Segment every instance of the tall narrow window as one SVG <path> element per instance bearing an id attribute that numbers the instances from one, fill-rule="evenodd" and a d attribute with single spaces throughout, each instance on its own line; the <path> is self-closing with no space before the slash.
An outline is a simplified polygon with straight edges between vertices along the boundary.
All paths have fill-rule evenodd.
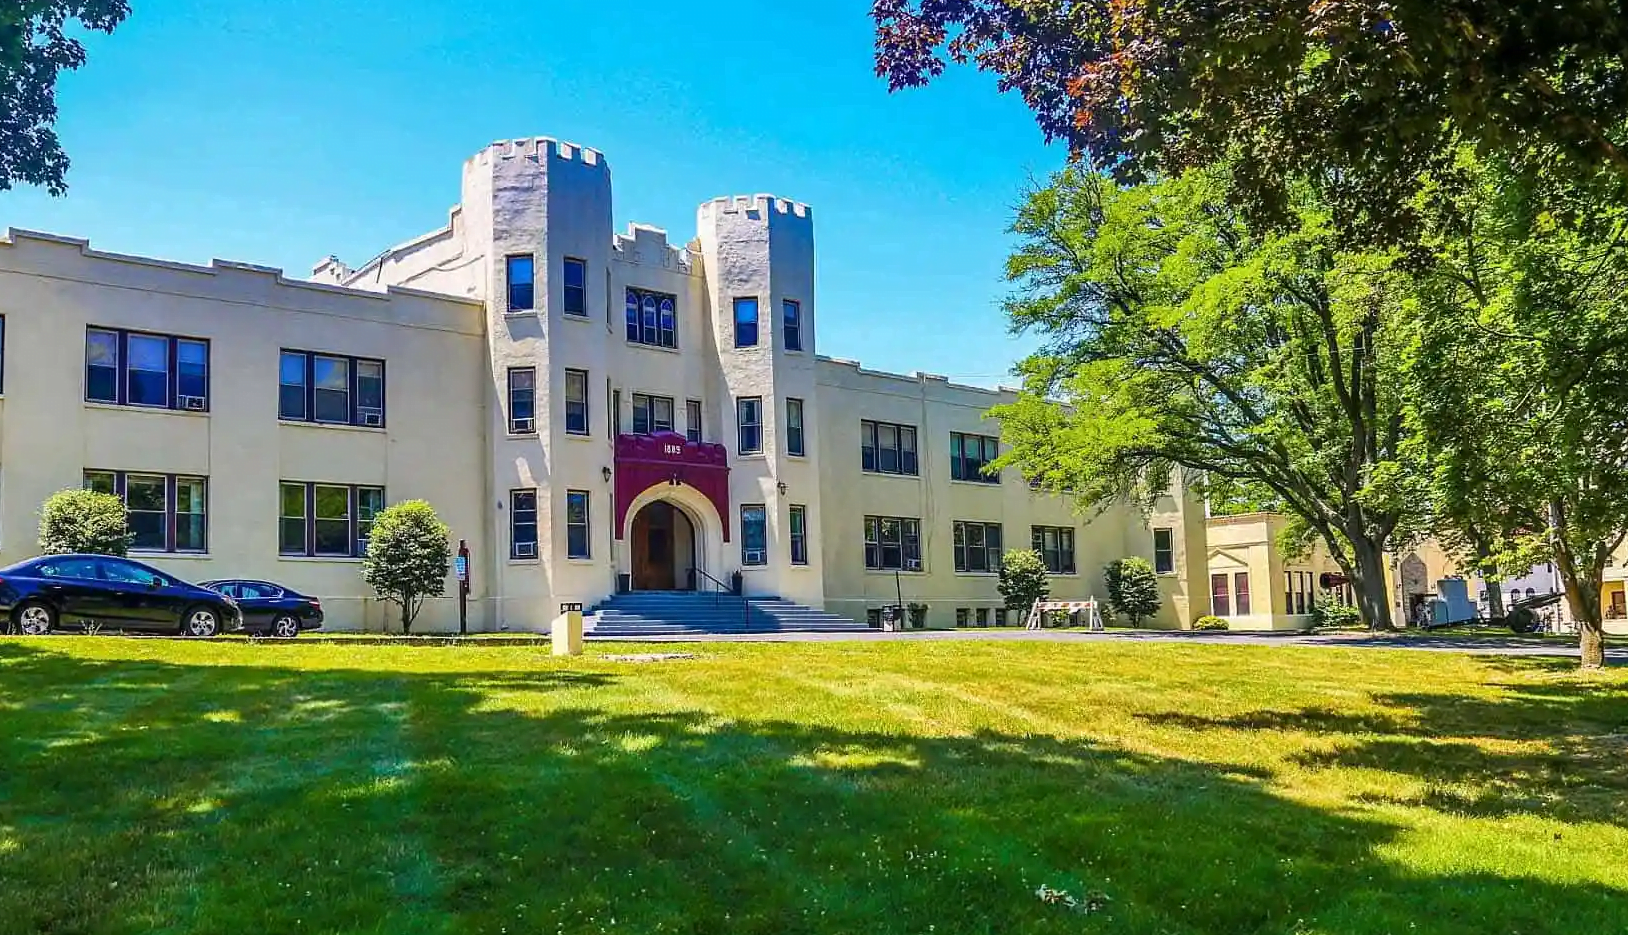
<path id="1" fill-rule="evenodd" d="M 566 369 L 564 373 L 565 383 L 565 429 L 568 434 L 589 435 L 589 411 L 587 395 L 588 373 L 582 370 Z"/>
<path id="2" fill-rule="evenodd" d="M 701 401 L 692 399 L 686 401 L 686 437 L 689 442 L 698 444 L 703 441 L 702 409 Z"/>
<path id="3" fill-rule="evenodd" d="M 382 488 L 370 487 L 357 487 L 355 493 L 357 522 L 356 529 L 356 556 L 366 555 L 371 534 L 376 518 L 384 510 L 384 493 Z"/>
<path id="4" fill-rule="evenodd" d="M 352 420 L 350 405 L 350 372 L 349 361 L 344 358 L 317 356 L 314 360 L 314 421 L 350 424 Z"/>
<path id="5" fill-rule="evenodd" d="M 352 556 L 353 544 L 351 538 L 351 513 L 350 509 L 351 489 L 345 486 L 320 485 L 313 486 L 314 521 L 313 554 L 320 556 Z"/>
<path id="6" fill-rule="evenodd" d="M 1223 574 L 1211 574 L 1212 610 L 1212 614 L 1222 617 L 1227 617 L 1231 616 L 1230 604 L 1228 588 L 1228 575 Z"/>
<path id="7" fill-rule="evenodd" d="M 801 351 L 803 347 L 801 336 L 801 310 L 798 302 L 786 299 L 783 303 L 783 318 L 782 331 L 784 348 L 789 351 Z"/>
<path id="8" fill-rule="evenodd" d="M 1249 576 L 1247 572 L 1239 572 L 1234 574 L 1234 601 L 1238 615 L 1243 616 L 1251 613 L 1250 604 L 1250 597 Z"/>
<path id="9" fill-rule="evenodd" d="M 1154 563 L 1156 573 L 1161 574 L 1173 573 L 1175 569 L 1174 556 L 1174 541 L 1173 530 L 1169 528 L 1157 528 L 1153 530 L 1154 546 Z"/>
<path id="10" fill-rule="evenodd" d="M 87 330 L 86 361 L 86 398 L 93 401 L 115 403 L 119 401 L 120 346 L 119 333 L 96 329 Z"/>
<path id="11" fill-rule="evenodd" d="M 280 487 L 279 550 L 282 554 L 304 555 L 308 553 L 307 540 L 306 485 L 301 483 L 282 483 Z"/>
<path id="12" fill-rule="evenodd" d="M 385 392 L 384 363 L 376 360 L 359 360 L 354 363 L 356 375 L 356 422 L 362 426 L 379 427 L 383 425 L 385 401 L 384 396 Z"/>
<path id="13" fill-rule="evenodd" d="M 567 490 L 567 554 L 569 558 L 580 559 L 587 559 L 591 557 L 590 546 L 590 495 L 588 491 Z"/>
<path id="14" fill-rule="evenodd" d="M 534 259 L 532 255 L 508 256 L 506 260 L 507 292 L 507 308 L 511 311 L 525 311 L 534 309 Z"/>
<path id="15" fill-rule="evenodd" d="M 802 399 L 788 397 L 786 402 L 787 406 L 787 440 L 786 447 L 788 455 L 801 456 L 805 455 L 804 434 L 804 404 Z"/>
<path id="16" fill-rule="evenodd" d="M 763 504 L 747 504 L 741 507 L 742 564 L 750 567 L 767 564 L 766 509 Z"/>
<path id="17" fill-rule="evenodd" d="M 508 374 L 509 416 L 509 434 L 534 434 L 537 430 L 535 416 L 535 368 L 509 368 Z"/>
<path id="18" fill-rule="evenodd" d="M 763 451 L 762 436 L 762 397 L 744 397 L 737 399 L 738 453 L 742 455 L 759 453 Z"/>
<path id="19" fill-rule="evenodd" d="M 621 389 L 612 391 L 610 408 L 611 430 L 613 438 L 621 434 L 622 397 Z"/>
<path id="20" fill-rule="evenodd" d="M 802 505 L 790 505 L 789 510 L 789 525 L 790 557 L 791 563 L 795 565 L 808 565 L 807 535 L 806 528 L 806 507 Z"/>
<path id="21" fill-rule="evenodd" d="M 572 316 L 587 317 L 586 292 L 586 265 L 583 260 L 568 257 L 563 260 L 563 314 Z"/>
<path id="22" fill-rule="evenodd" d="M 4 363 L 5 316 L 0 314 L 0 392 L 3 392 Z"/>
<path id="23" fill-rule="evenodd" d="M 538 532 L 537 491 L 533 489 L 511 490 L 510 520 L 511 524 L 511 559 L 528 559 L 537 557 Z"/>
<path id="24" fill-rule="evenodd" d="M 280 419 L 304 421 L 309 418 L 307 403 L 307 355 L 299 352 L 282 351 L 280 355 L 279 374 L 279 415 Z"/>
<path id="25" fill-rule="evenodd" d="M 179 552 L 205 552 L 207 539 L 206 518 L 206 485 L 202 478 L 176 477 L 175 482 L 173 548 Z"/>
<path id="26" fill-rule="evenodd" d="M 203 409 L 208 395 L 208 345 L 203 341 L 178 339 L 176 343 L 177 367 L 177 409 Z"/>
<path id="27" fill-rule="evenodd" d="M 758 345 L 758 300 L 754 297 L 736 297 L 733 302 L 734 324 L 734 343 L 736 348 L 752 347 Z"/>
<path id="28" fill-rule="evenodd" d="M 131 539 L 129 547 L 134 550 L 163 551 L 168 545 L 165 531 L 168 502 L 165 477 L 161 475 L 145 475 L 129 474 L 125 480 L 125 495 Z"/>

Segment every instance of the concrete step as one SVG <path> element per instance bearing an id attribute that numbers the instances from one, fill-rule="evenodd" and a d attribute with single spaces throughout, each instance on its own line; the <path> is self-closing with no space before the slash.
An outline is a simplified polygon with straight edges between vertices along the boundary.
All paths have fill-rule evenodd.
<path id="1" fill-rule="evenodd" d="M 585 614 L 585 630 L 589 635 L 608 636 L 738 634 L 792 632 L 860 632 L 871 629 L 863 623 L 773 596 L 742 597 L 733 595 L 686 592 L 638 592 L 613 596 Z"/>

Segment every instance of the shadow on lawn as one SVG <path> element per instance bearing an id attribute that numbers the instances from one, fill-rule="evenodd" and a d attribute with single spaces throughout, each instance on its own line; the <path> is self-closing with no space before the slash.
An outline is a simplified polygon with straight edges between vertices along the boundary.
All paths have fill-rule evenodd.
<path id="1" fill-rule="evenodd" d="M 651 705 L 614 675 L 566 671 L 421 674 L 85 661 L 48 651 L 0 643 L 0 932 L 34 932 L 578 932 L 1070 932 L 1161 933 L 1598 932 L 1622 930 L 1621 891 L 1486 874 L 1412 875 L 1379 854 L 1401 829 L 1358 813 L 1325 811 L 1269 794 L 1256 775 L 1081 742 L 991 733 L 953 738 L 873 733 L 778 721 L 727 721 L 693 710 L 622 713 L 618 705 Z M 1039 884 L 1111 896 L 1106 912 L 1083 917 L 1034 897 Z"/>
<path id="2" fill-rule="evenodd" d="M 1164 712 L 1137 716 L 1145 722 L 1193 730 L 1294 731 L 1329 737 L 1333 747 L 1300 754 L 1293 759 L 1311 768 L 1361 768 L 1388 771 L 1418 780 L 1425 785 L 1421 793 L 1382 793 L 1369 799 L 1422 806 L 1453 814 L 1493 818 L 1522 813 L 1569 822 L 1589 821 L 1628 826 L 1628 687 L 1577 680 L 1533 682 L 1518 679 L 1575 671 L 1575 665 L 1549 659 L 1486 660 L 1480 664 L 1513 680 L 1491 686 L 1499 693 L 1493 698 L 1449 693 L 1409 692 L 1373 695 L 1382 712 L 1352 713 L 1317 707 L 1292 710 L 1259 710 L 1219 718 Z"/>

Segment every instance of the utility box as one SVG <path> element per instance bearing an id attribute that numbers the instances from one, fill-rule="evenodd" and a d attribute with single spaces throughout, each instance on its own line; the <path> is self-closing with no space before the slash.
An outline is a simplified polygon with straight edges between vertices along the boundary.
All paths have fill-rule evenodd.
<path id="1" fill-rule="evenodd" d="M 571 656 L 580 655 L 583 651 L 583 622 L 582 605 L 578 603 L 561 603 L 561 613 L 554 620 L 551 629 L 554 656 Z"/>

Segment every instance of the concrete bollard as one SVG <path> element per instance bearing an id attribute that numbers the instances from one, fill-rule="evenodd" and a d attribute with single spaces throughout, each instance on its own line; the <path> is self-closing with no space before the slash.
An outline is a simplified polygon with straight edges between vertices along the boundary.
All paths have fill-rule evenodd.
<path id="1" fill-rule="evenodd" d="M 553 622 L 551 629 L 553 656 L 570 656 L 581 655 L 583 651 L 583 618 L 581 603 L 561 603 L 561 613 Z"/>

